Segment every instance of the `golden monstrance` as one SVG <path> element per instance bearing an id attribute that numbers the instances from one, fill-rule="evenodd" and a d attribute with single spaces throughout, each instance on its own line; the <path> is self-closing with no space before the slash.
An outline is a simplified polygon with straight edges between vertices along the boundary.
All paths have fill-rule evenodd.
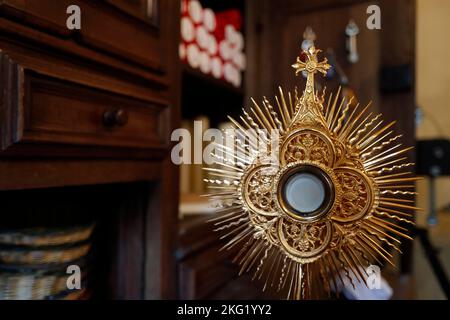
<path id="1" fill-rule="evenodd" d="M 415 178 L 406 170 L 414 164 L 405 162 L 405 154 L 412 148 L 402 148 L 398 141 L 401 135 L 394 135 L 392 128 L 395 122 L 384 124 L 380 114 L 370 112 L 370 103 L 364 107 L 352 104 L 352 100 L 340 99 L 340 93 L 329 96 L 325 107 L 325 92 L 320 94 L 314 90 L 314 75 L 318 72 L 325 74 L 329 66 L 326 59 L 319 63 L 317 55 L 320 51 L 313 46 L 299 56 L 293 66 L 296 74 L 307 71 L 306 87 L 300 97 L 297 92 L 284 94 L 281 88 L 275 106 L 265 98 L 248 110 L 243 109 L 243 114 L 238 121 L 230 118 L 235 127 L 232 146 L 218 146 L 222 153 L 217 164 L 207 169 L 211 191 L 208 197 L 221 203 L 213 222 L 228 240 L 223 249 L 239 248 L 234 261 L 239 264 L 241 272 L 253 272 L 253 278 L 261 279 L 264 290 L 270 287 L 285 291 L 288 298 L 296 299 L 320 297 L 322 293 L 338 292 L 339 283 L 359 281 L 366 283 L 368 265 L 393 264 L 392 250 L 399 251 L 400 237 L 411 239 L 406 233 L 405 223 L 411 223 L 409 210 L 414 210 L 413 201 L 403 197 L 416 194 L 413 190 Z M 279 132 L 279 138 L 275 144 L 271 138 L 271 132 Z"/>

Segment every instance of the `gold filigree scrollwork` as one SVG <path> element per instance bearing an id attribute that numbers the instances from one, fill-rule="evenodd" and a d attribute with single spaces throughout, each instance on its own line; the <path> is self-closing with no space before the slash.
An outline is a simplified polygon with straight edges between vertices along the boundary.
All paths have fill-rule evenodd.
<path id="1" fill-rule="evenodd" d="M 272 216 L 277 215 L 275 204 L 272 197 L 273 179 L 277 172 L 277 168 L 270 165 L 259 165 L 252 169 L 247 176 L 243 178 L 243 196 L 250 210 L 262 215 Z"/>
<path id="2" fill-rule="evenodd" d="M 337 168 L 335 171 L 339 184 L 341 187 L 342 193 L 335 211 L 333 215 L 332 219 L 341 222 L 351 222 L 363 218 L 371 212 L 375 199 L 375 191 L 373 184 L 367 176 L 358 170 L 351 168 Z"/>
<path id="3" fill-rule="evenodd" d="M 283 144 L 280 152 L 280 156 L 282 165 L 303 160 L 315 161 L 331 167 L 334 161 L 334 148 L 329 138 L 314 130 L 299 130 L 290 135 Z"/>
<path id="4" fill-rule="evenodd" d="M 304 224 L 289 218 L 281 218 L 278 224 L 278 235 L 282 246 L 291 256 L 296 261 L 304 263 L 311 262 L 319 258 L 321 253 L 327 248 L 332 236 L 332 224 L 328 221 L 311 224 Z"/>

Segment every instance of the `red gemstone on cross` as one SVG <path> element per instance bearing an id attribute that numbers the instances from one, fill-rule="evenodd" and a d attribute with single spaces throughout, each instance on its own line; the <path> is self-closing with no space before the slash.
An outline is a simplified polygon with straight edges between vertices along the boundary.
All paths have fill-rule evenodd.
<path id="1" fill-rule="evenodd" d="M 303 51 L 301 51 L 299 55 L 300 60 L 305 63 L 307 60 L 307 54 Z"/>

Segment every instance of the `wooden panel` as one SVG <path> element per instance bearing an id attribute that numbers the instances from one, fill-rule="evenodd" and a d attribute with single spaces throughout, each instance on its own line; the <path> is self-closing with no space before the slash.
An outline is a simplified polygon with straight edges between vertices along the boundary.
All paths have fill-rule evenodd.
<path id="1" fill-rule="evenodd" d="M 133 62 L 161 72 L 166 72 L 165 50 L 163 38 L 167 26 L 165 21 L 161 21 L 161 29 L 132 16 L 103 1 L 92 1 L 80 0 L 76 1 L 66 0 L 55 1 L 49 0 L 32 1 L 16 0 L 4 0 L 0 8 L 7 14 L 37 27 L 62 36 L 69 36 L 75 33 L 78 40 L 85 45 L 107 51 L 110 55 L 116 55 Z M 69 16 L 66 12 L 67 7 L 71 5 L 78 5 L 81 10 L 81 30 L 69 30 L 66 25 L 66 20 Z M 164 10 L 167 2 L 159 9 Z"/>
<path id="2" fill-rule="evenodd" d="M 209 247 L 193 257 L 184 261 L 179 264 L 179 286 L 180 290 L 179 295 L 179 299 L 200 299 L 205 298 L 214 293 L 214 291 L 223 286 L 230 280 L 236 276 L 237 270 L 231 263 L 232 254 L 236 252 L 219 252 L 221 245 L 217 244 Z"/>
<path id="3" fill-rule="evenodd" d="M 340 7 L 349 6 L 353 4 L 356 4 L 367 1 L 365 0 L 323 0 L 307 1 L 289 0 L 285 0 L 280 6 L 280 10 L 291 13 L 298 13 L 302 12 L 303 13 L 311 11 L 327 10 Z"/>
<path id="4" fill-rule="evenodd" d="M 218 251 L 226 242 L 219 240 L 220 234 L 213 231 L 214 227 L 213 223 L 209 222 L 210 217 L 198 215 L 185 218 L 181 223 L 179 232 L 180 236 L 180 241 L 177 253 L 177 257 L 179 261 L 178 268 L 179 299 L 202 299 L 207 298 L 226 285 L 232 279 L 236 277 L 238 270 L 237 266 L 232 264 L 231 260 L 237 253 L 237 247 L 230 250 Z"/>
<path id="5" fill-rule="evenodd" d="M 57 74 L 62 78 L 69 77 L 73 79 L 78 78 L 80 82 L 96 87 L 114 86 L 116 91 L 126 94 L 133 90 L 135 95 L 139 92 L 140 98 L 145 99 L 145 89 L 141 86 L 157 86 L 161 89 L 166 88 L 169 83 L 166 75 L 152 72 L 139 65 L 132 64 L 118 56 L 112 56 L 100 51 L 80 45 L 70 37 L 59 37 L 19 23 L 0 15 L 0 45 L 2 52 L 10 54 L 11 58 L 21 65 L 45 73 Z M 111 75 L 116 78 L 105 77 L 105 75 Z M 82 60 L 82 65 L 78 62 Z M 136 86 L 138 83 L 141 87 Z"/>
<path id="6" fill-rule="evenodd" d="M 17 114 L 21 105 L 18 82 L 21 77 L 20 67 L 6 55 L 0 53 L 0 150 L 4 149 L 18 139 L 17 133 L 22 129 L 18 127 L 20 121 L 9 121 L 18 118 Z"/>
<path id="7" fill-rule="evenodd" d="M 174 299 L 176 295 L 176 262 L 174 253 L 176 249 L 178 225 L 178 205 L 179 197 L 178 174 L 178 166 L 174 165 L 169 155 L 161 163 L 160 173 L 163 178 L 149 193 L 149 204 L 146 217 L 146 237 L 145 286 L 145 299 Z M 164 1 L 158 3 L 169 7 L 160 8 L 161 15 L 166 14 L 171 16 L 169 36 L 165 39 L 170 45 L 165 53 L 168 60 L 174 62 L 168 64 L 168 73 L 172 76 L 169 80 L 168 96 L 171 104 L 166 122 L 168 132 L 180 127 L 180 66 L 178 53 L 180 22 L 180 1 Z M 168 133 L 166 140 L 171 145 L 176 144 L 170 141 Z"/>
<path id="8" fill-rule="evenodd" d="M 118 250 L 121 254 L 117 256 L 117 267 L 115 274 L 116 293 L 114 294 L 114 298 L 119 299 L 144 299 L 145 273 L 144 267 L 145 259 L 145 249 L 146 245 L 145 238 L 145 219 L 147 188 L 138 184 L 131 186 L 117 196 L 123 200 L 119 208 L 120 211 L 117 223 L 118 228 L 117 243 Z M 122 270 L 127 270 L 126 275 Z"/>
<path id="9" fill-rule="evenodd" d="M 122 10 L 146 22 L 148 22 L 154 25 L 158 25 L 159 19 L 159 4 L 160 6 L 159 0 L 136 0 L 132 1 L 126 0 L 104 0 L 116 6 Z"/>
<path id="10" fill-rule="evenodd" d="M 413 80 L 412 90 L 404 92 L 382 93 L 380 99 L 380 110 L 387 121 L 396 121 L 395 128 L 396 131 L 403 134 L 402 140 L 405 146 L 414 146 L 416 141 L 415 134 L 415 110 L 416 106 L 415 85 L 415 60 L 416 56 L 415 52 L 416 8 L 416 2 L 413 0 L 404 0 L 390 1 L 382 0 L 380 3 L 383 16 L 383 30 L 389 30 L 382 33 L 381 42 L 381 48 L 388 48 L 388 50 L 382 50 L 381 57 L 381 66 L 397 66 L 408 65 L 412 68 Z M 400 256 L 401 264 L 401 272 L 407 274 L 412 272 L 413 264 L 413 250 L 414 243 L 411 241 L 402 241 L 401 249 L 404 254 Z M 415 162 L 415 156 L 414 151 L 405 155 L 409 158 L 405 162 Z M 409 231 L 412 232 L 413 227 L 408 224 Z M 406 197 L 411 200 L 415 200 L 414 196 Z M 410 212 L 414 215 L 414 211 Z"/>
<path id="11" fill-rule="evenodd" d="M 0 190 L 11 190 L 43 188 L 82 185 L 103 184 L 121 182 L 149 181 L 161 178 L 161 166 L 157 163 L 146 161 L 134 161 L 92 160 L 88 161 L 82 160 L 40 160 L 28 161 L 15 159 L 11 160 L 0 160 Z"/>

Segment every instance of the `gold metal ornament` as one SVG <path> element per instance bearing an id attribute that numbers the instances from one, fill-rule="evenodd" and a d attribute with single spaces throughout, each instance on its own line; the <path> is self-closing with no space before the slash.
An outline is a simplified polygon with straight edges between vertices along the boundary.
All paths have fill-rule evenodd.
<path id="1" fill-rule="evenodd" d="M 404 154 L 410 150 L 396 143 L 401 135 L 394 136 L 392 128 L 395 122 L 384 125 L 380 114 L 376 115 L 369 111 L 370 103 L 363 108 L 352 104 L 352 100 L 339 99 L 340 93 L 330 95 L 324 108 L 325 89 L 321 96 L 314 90 L 314 75 L 319 72 L 325 75 L 329 66 L 326 59 L 320 63 L 316 55 L 321 51 L 313 47 L 304 52 L 305 62 L 299 56 L 293 66 L 296 74 L 307 71 L 306 86 L 300 98 L 297 93 L 285 95 L 280 87 L 280 95 L 275 98 L 276 108 L 264 97 L 261 107 L 252 99 L 254 106 L 247 112 L 244 108 L 240 121 L 230 118 L 236 129 L 231 135 L 233 146 L 218 144 L 221 155 L 211 154 L 219 160 L 217 165 L 207 169 L 211 191 L 208 197 L 221 203 L 213 220 L 217 231 L 224 231 L 223 238 L 229 238 L 223 249 L 241 247 L 234 261 L 241 266 L 240 273 L 253 270 L 253 278 L 263 279 L 263 290 L 269 287 L 286 291 L 288 299 L 318 298 L 337 291 L 346 281 L 354 286 L 354 280 L 366 283 L 368 266 L 372 264 L 382 265 L 386 262 L 393 265 L 391 249 L 399 251 L 400 237 L 410 239 L 403 224 L 413 224 L 409 211 L 418 209 L 408 197 L 416 194 L 411 183 L 418 179 L 403 170 L 414 164 L 405 162 Z M 274 144 L 271 134 L 279 131 L 279 138 Z M 311 188 L 318 188 L 315 194 Z"/>

